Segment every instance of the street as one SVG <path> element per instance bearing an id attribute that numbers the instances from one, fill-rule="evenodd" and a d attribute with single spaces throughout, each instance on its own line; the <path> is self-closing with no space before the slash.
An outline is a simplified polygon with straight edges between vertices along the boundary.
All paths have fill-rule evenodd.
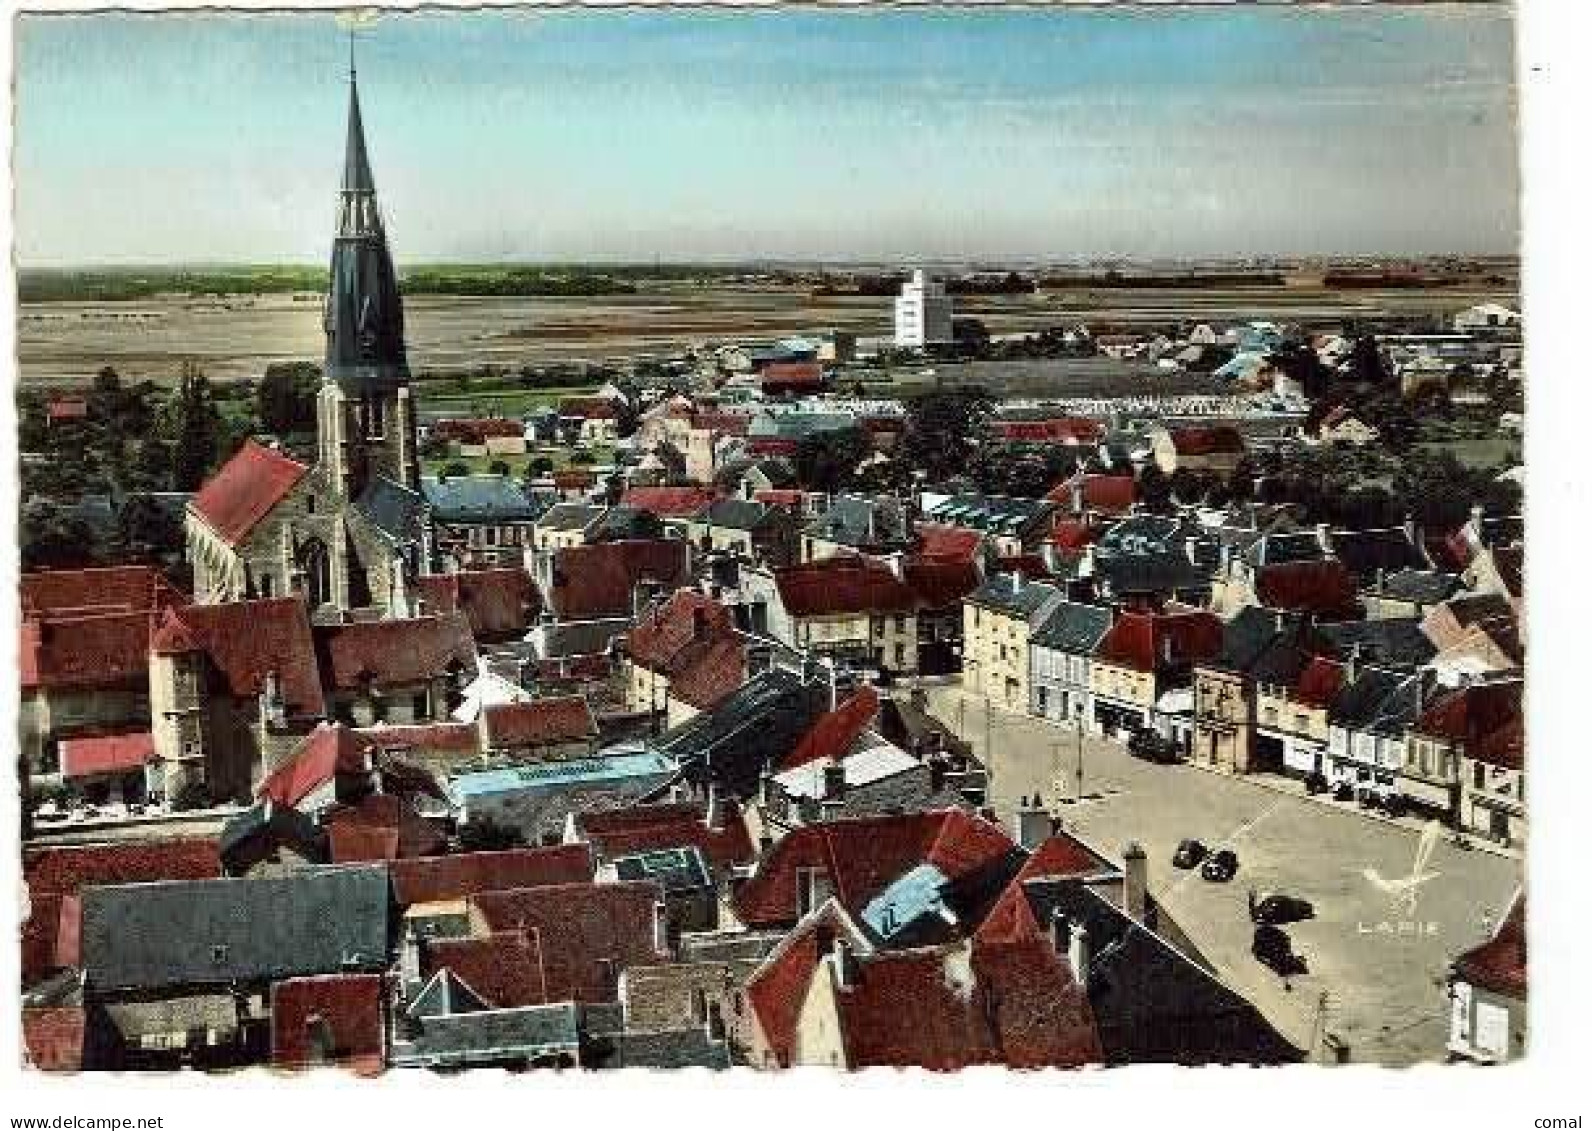
<path id="1" fill-rule="evenodd" d="M 1382 884 L 1412 874 L 1420 826 L 1375 820 L 1352 807 L 1185 765 L 1157 765 L 1135 759 L 1117 743 L 1085 734 L 1080 747 L 1076 730 L 1031 717 L 991 711 L 953 685 L 930 689 L 930 710 L 970 741 L 991 772 L 990 803 L 1007 828 L 1021 798 L 1037 792 L 1065 829 L 1110 859 L 1120 861 L 1123 846 L 1136 839 L 1148 853 L 1150 891 L 1230 986 L 1251 999 L 1286 1037 L 1318 1056 L 1326 1033 L 1356 1062 L 1402 1064 L 1443 1059 L 1448 1020 L 1446 979 L 1451 958 L 1483 939 L 1524 879 L 1521 861 L 1479 848 L 1461 850 L 1445 835 L 1427 863 L 1430 879 L 1416 884 L 1414 911 L 1399 906 Z M 1285 928 L 1309 971 L 1286 982 L 1253 958 L 1246 895 L 1251 888 L 1301 897 L 1314 904 L 1315 918 Z M 1237 852 L 1240 869 L 1230 884 L 1216 884 L 1172 866 L 1173 851 L 1185 836 Z M 1082 762 L 1082 800 L 1076 800 Z"/>

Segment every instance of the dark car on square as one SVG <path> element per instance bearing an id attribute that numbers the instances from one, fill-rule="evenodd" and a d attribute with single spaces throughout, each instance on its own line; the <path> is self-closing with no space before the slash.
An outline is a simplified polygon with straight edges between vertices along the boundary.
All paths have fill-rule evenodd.
<path id="1" fill-rule="evenodd" d="M 1193 838 L 1184 838 L 1178 845 L 1173 857 L 1173 866 L 1183 870 L 1189 870 L 1195 868 L 1204 860 L 1209 852 L 1202 842 Z"/>
<path id="2" fill-rule="evenodd" d="M 1201 869 L 1201 876 L 1208 881 L 1222 883 L 1230 881 L 1238 870 L 1238 859 L 1236 853 L 1229 849 L 1220 849 L 1206 859 Z"/>
<path id="3" fill-rule="evenodd" d="M 1128 742 L 1128 750 L 1131 755 L 1143 761 L 1165 765 L 1176 764 L 1182 761 L 1182 752 L 1177 743 L 1150 730 L 1138 730 L 1133 733 Z"/>
<path id="4" fill-rule="evenodd" d="M 1258 896 L 1252 891 L 1250 895 L 1249 915 L 1254 923 L 1269 925 L 1279 925 L 1303 921 L 1314 917 L 1313 905 L 1304 899 L 1279 893 Z"/>
<path id="5" fill-rule="evenodd" d="M 1275 925 L 1263 924 L 1256 928 L 1252 945 L 1252 954 L 1257 960 L 1283 978 L 1308 972 L 1308 968 L 1302 957 L 1294 953 L 1291 942 L 1285 931 Z"/>

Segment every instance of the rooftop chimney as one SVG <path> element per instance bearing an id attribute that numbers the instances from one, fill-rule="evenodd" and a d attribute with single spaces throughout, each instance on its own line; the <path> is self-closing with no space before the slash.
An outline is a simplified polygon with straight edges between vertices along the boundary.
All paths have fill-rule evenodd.
<path id="1" fill-rule="evenodd" d="M 1125 847 L 1123 855 L 1124 869 L 1123 911 L 1131 920 L 1143 924 L 1147 906 L 1147 861 L 1145 851 L 1138 842 L 1132 841 Z"/>
<path id="2" fill-rule="evenodd" d="M 1083 923 L 1079 922 L 1071 927 L 1067 956 L 1079 986 L 1087 989 L 1089 978 L 1089 967 L 1092 961 L 1093 955 L 1087 930 Z"/>
<path id="3" fill-rule="evenodd" d="M 1071 921 L 1063 909 L 1058 906 L 1052 909 L 1050 920 L 1050 926 L 1052 943 L 1058 955 L 1067 956 L 1070 952 L 1072 927 Z"/>
<path id="4" fill-rule="evenodd" d="M 672 954 L 669 935 L 669 917 L 667 905 L 662 901 L 656 901 L 654 905 L 653 928 L 653 940 L 654 950 L 658 955 L 668 957 Z"/>
<path id="5" fill-rule="evenodd" d="M 1361 647 L 1360 643 L 1355 643 L 1350 649 L 1347 657 L 1343 664 L 1344 682 L 1351 685 L 1358 677 L 1358 670 L 1361 658 Z"/>
<path id="6" fill-rule="evenodd" d="M 422 956 L 422 942 L 415 928 L 411 923 L 404 934 L 400 957 L 400 978 L 406 994 L 418 990 L 421 980 Z"/>
<path id="7" fill-rule="evenodd" d="M 1010 582 L 1010 592 L 1015 596 L 1020 593 L 1022 586 L 1022 579 L 1020 570 L 1014 568 L 1009 576 Z"/>
<path id="8" fill-rule="evenodd" d="M 1040 846 L 1048 837 L 1051 826 L 1050 815 L 1042 804 L 1042 797 L 1036 793 L 1032 799 L 1024 797 L 1015 815 L 1016 834 L 1015 839 L 1021 848 L 1032 851 Z"/>
<path id="9" fill-rule="evenodd" d="M 823 799 L 827 801 L 843 799 L 846 789 L 844 764 L 837 760 L 826 764 L 823 769 Z"/>
<path id="10" fill-rule="evenodd" d="M 855 987 L 858 973 L 855 959 L 849 942 L 842 938 L 836 937 L 831 952 L 831 961 L 837 990 L 849 990 Z"/>
<path id="11" fill-rule="evenodd" d="M 707 800 L 705 818 L 705 824 L 711 831 L 722 831 L 725 826 L 725 816 L 717 782 L 710 782 L 707 789 Z"/>

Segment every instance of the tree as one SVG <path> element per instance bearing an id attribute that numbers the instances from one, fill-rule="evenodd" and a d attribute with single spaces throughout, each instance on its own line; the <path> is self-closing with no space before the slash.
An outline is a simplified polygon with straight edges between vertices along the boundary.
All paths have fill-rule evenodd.
<path id="1" fill-rule="evenodd" d="M 901 439 L 901 458 L 935 482 L 966 472 L 977 450 L 994 403 L 988 392 L 978 386 L 955 386 L 930 391 L 910 400 L 907 406 L 907 428 Z"/>
<path id="2" fill-rule="evenodd" d="M 442 478 L 461 478 L 470 476 L 470 469 L 465 463 L 456 460 L 447 464 L 442 470 Z"/>
<path id="3" fill-rule="evenodd" d="M 1290 342 L 1279 347 L 1270 354 L 1269 361 L 1290 378 L 1298 383 L 1307 397 L 1320 397 L 1327 392 L 1332 380 L 1332 374 L 1320 360 L 1314 349 L 1306 342 Z"/>
<path id="4" fill-rule="evenodd" d="M 1370 335 L 1356 337 L 1345 361 L 1344 371 L 1347 381 L 1358 386 L 1380 387 L 1391 383 L 1393 375 L 1391 367 L 1376 338 Z"/>
<path id="5" fill-rule="evenodd" d="M 52 568 L 77 568 L 94 564 L 93 546 L 95 541 L 93 531 L 83 521 L 65 513 L 53 504 L 43 503 L 26 508 L 21 517 L 19 535 L 21 567 L 25 570 Z"/>
<path id="6" fill-rule="evenodd" d="M 256 390 L 257 409 L 262 429 L 279 434 L 310 430 L 316 423 L 316 403 L 321 375 L 319 367 L 306 362 L 268 364 Z"/>
<path id="7" fill-rule="evenodd" d="M 493 460 L 489 466 L 489 473 L 495 476 L 502 477 L 507 477 L 512 473 L 512 469 L 508 462 L 501 460 Z"/>
<path id="8" fill-rule="evenodd" d="M 526 839 L 520 830 L 500 823 L 490 816 L 478 816 L 462 825 L 459 830 L 460 848 L 467 852 L 496 851 L 526 847 Z"/>
<path id="9" fill-rule="evenodd" d="M 543 477 L 552 473 L 555 467 L 553 459 L 545 455 L 540 455 L 531 459 L 527 466 L 527 471 L 539 477 Z"/>
<path id="10" fill-rule="evenodd" d="M 1163 510 L 1169 505 L 1171 496 L 1171 485 L 1168 478 L 1156 464 L 1150 462 L 1141 470 L 1138 481 L 1138 490 L 1141 501 L 1147 510 Z"/>
<path id="11" fill-rule="evenodd" d="M 161 506 L 146 495 L 137 495 L 128 499 L 118 514 L 118 535 L 123 548 L 136 557 L 165 556 L 179 552 L 184 548 L 185 538 L 182 524 L 170 510 Z"/>
<path id="12" fill-rule="evenodd" d="M 201 485 L 210 469 L 218 462 L 226 428 L 215 402 L 214 392 L 206 376 L 192 363 L 184 362 L 180 373 L 178 387 L 166 406 L 164 433 L 171 446 L 173 455 L 173 487 L 180 491 L 194 491 Z"/>
<path id="13" fill-rule="evenodd" d="M 803 436 L 798 442 L 794 460 L 798 479 L 807 489 L 825 492 L 835 492 L 849 487 L 858 464 L 867 455 L 869 447 L 866 435 L 859 429 L 848 429 L 841 431 Z"/>

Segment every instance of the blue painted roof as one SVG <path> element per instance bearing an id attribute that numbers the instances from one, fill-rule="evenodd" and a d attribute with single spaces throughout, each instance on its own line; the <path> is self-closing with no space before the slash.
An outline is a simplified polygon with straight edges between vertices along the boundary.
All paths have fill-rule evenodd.
<path id="1" fill-rule="evenodd" d="M 534 792 L 651 776 L 669 776 L 676 771 L 677 765 L 672 759 L 652 752 L 544 763 L 462 774 L 448 780 L 448 791 L 456 801 L 497 794 Z"/>
<path id="2" fill-rule="evenodd" d="M 911 869 L 893 882 L 863 909 L 863 918 L 868 927 L 886 941 L 927 916 L 934 916 L 949 923 L 956 922 L 955 914 L 944 901 L 943 892 L 949 878 L 934 865 L 922 864 Z"/>

